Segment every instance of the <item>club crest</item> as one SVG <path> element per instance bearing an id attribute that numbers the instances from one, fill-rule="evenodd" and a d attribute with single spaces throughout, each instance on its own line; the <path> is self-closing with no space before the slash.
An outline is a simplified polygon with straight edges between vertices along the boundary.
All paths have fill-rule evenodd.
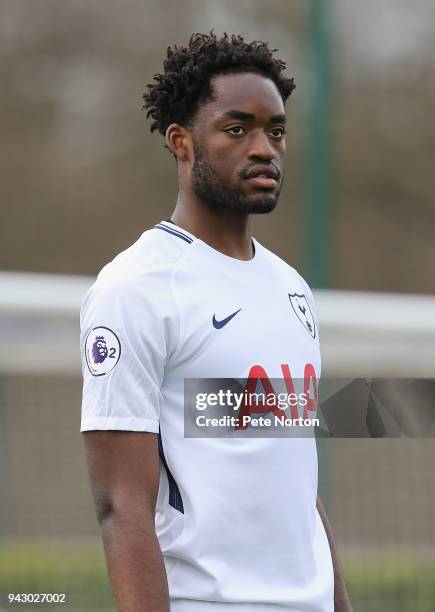
<path id="1" fill-rule="evenodd" d="M 306 298 L 304 294 L 290 293 L 288 294 L 291 306 L 294 312 L 301 323 L 314 339 L 316 338 L 316 326 L 313 314 Z"/>
<path id="2" fill-rule="evenodd" d="M 109 373 L 115 367 L 119 360 L 121 353 L 121 346 L 118 338 L 116 334 L 108 328 L 100 326 L 95 328 L 90 331 L 86 339 L 85 346 L 85 355 L 87 364 L 90 371 L 93 376 L 101 376 Z"/>

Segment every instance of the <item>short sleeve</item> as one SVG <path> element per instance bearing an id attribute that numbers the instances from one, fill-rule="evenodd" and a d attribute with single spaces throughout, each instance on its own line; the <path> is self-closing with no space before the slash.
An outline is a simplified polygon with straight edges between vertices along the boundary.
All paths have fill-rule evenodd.
<path id="1" fill-rule="evenodd" d="M 80 317 L 83 384 L 81 431 L 98 430 L 119 430 L 159 432 L 159 422 L 161 387 L 167 355 L 167 327 L 157 293 L 143 281 L 119 280 L 115 281 L 97 281 L 88 292 L 83 300 Z"/>

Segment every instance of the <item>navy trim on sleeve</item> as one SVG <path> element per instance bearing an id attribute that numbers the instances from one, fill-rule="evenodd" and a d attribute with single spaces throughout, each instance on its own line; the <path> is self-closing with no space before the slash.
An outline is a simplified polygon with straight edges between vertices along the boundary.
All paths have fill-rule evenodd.
<path id="1" fill-rule="evenodd" d="M 167 464 L 163 449 L 162 439 L 160 430 L 159 428 L 158 439 L 158 447 L 160 458 L 165 468 L 168 480 L 169 488 L 169 505 L 170 505 L 184 515 L 184 507 L 180 491 L 176 482 Z"/>

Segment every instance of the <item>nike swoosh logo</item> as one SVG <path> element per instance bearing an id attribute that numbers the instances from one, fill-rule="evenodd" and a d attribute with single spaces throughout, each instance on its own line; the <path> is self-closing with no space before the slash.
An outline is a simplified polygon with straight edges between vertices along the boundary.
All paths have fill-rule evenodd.
<path id="1" fill-rule="evenodd" d="M 220 329 L 222 328 L 241 311 L 241 307 L 240 309 L 231 314 L 227 317 L 224 319 L 220 321 L 216 320 L 215 315 L 214 313 L 213 317 L 213 325 L 216 329 Z"/>

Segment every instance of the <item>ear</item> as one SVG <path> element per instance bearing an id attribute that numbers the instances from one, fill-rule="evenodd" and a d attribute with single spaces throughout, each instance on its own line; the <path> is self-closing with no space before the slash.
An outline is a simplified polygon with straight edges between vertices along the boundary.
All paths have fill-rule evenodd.
<path id="1" fill-rule="evenodd" d="M 188 161 L 193 159 L 193 147 L 191 133 L 185 128 L 178 124 L 174 123 L 169 125 L 166 131 L 165 138 L 166 143 L 171 152 L 176 156 L 179 161 Z"/>

